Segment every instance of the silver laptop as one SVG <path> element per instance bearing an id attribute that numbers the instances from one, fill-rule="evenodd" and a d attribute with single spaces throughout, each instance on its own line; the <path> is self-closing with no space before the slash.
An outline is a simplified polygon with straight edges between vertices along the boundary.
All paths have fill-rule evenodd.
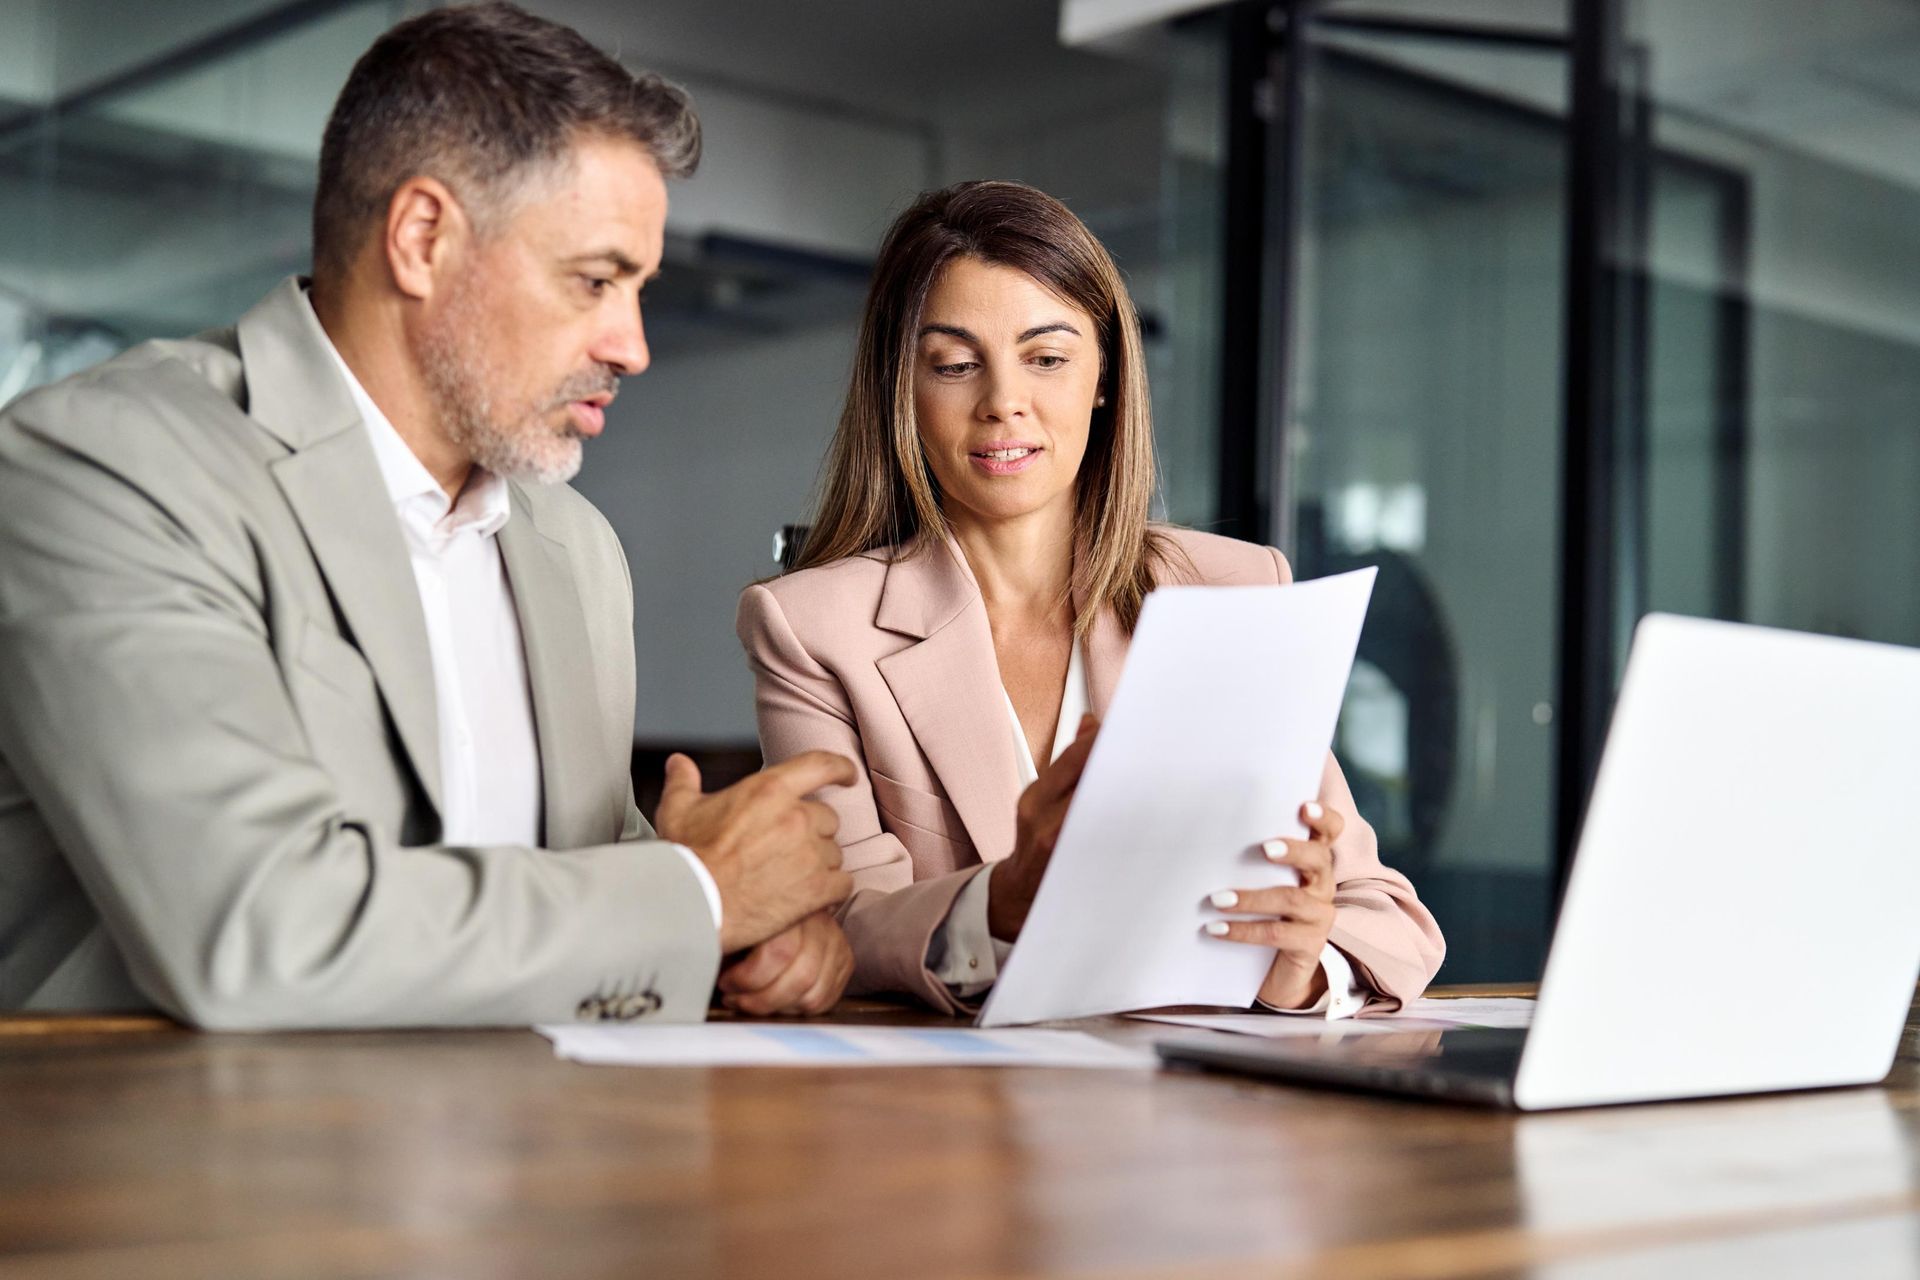
<path id="1" fill-rule="evenodd" d="M 1222 1035 L 1158 1045 L 1165 1061 L 1310 1082 L 1476 1101 L 1530 1110 L 1874 1083 L 1890 1071 L 1920 970 L 1920 650 L 1653 614 L 1638 626 L 1529 1030 L 1461 1029 L 1440 1034 L 1273 1040 Z"/>

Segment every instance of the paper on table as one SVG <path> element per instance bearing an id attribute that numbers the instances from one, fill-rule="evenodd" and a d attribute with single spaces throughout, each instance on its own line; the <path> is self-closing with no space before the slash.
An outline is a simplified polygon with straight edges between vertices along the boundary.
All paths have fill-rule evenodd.
<path id="1" fill-rule="evenodd" d="M 554 1043 L 557 1057 L 597 1065 L 669 1066 L 1007 1066 L 1113 1068 L 1155 1067 L 1152 1054 L 1124 1048 L 1082 1032 L 1054 1030 L 984 1031 L 949 1027 L 903 1028 L 827 1024 L 713 1023 L 665 1026 L 562 1024 L 534 1028 Z"/>
<path id="2" fill-rule="evenodd" d="M 1371 568 L 1286 587 L 1171 587 L 1149 596 L 1133 636 L 1127 662 L 1028 918 L 979 1018 L 982 1026 L 1001 1026 L 1183 1003 L 1249 1005 L 1271 961 L 1270 950 L 1204 937 L 1201 926 L 1219 915 L 1205 903 L 1212 891 L 1295 883 L 1292 872 L 1267 862 L 1259 847 L 1268 838 L 1303 835 L 1298 808 L 1317 794 L 1375 575 Z"/>
<path id="3" fill-rule="evenodd" d="M 1132 1014 L 1138 1020 L 1273 1038 L 1389 1034 L 1400 1032 L 1477 1027 L 1524 1028 L 1530 1025 L 1535 1001 L 1522 998 L 1486 998 L 1482 999 L 1421 999 L 1397 1014 L 1374 1018 L 1330 1020 L 1306 1016 L 1291 1016 L 1266 1013 L 1168 1014 Z"/>
<path id="4" fill-rule="evenodd" d="M 1531 1024 L 1535 1003 L 1532 998 L 1500 997 L 1496 998 L 1422 998 L 1405 1007 L 1396 1017 L 1419 1018 L 1455 1026 L 1514 1028 L 1528 1028 Z"/>

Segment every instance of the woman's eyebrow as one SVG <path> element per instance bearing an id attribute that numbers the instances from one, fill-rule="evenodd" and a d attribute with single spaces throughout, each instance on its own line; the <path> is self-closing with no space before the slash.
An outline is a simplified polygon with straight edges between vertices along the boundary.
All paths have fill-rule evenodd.
<path id="1" fill-rule="evenodd" d="M 1082 336 L 1075 326 L 1065 321 L 1055 321 L 1027 329 L 1018 335 L 1016 341 L 1025 342 L 1048 333 L 1061 332 Z M 930 334 L 944 334 L 977 345 L 980 340 L 972 332 L 962 327 L 941 323 L 931 323 L 922 327 L 919 336 L 924 337 Z"/>

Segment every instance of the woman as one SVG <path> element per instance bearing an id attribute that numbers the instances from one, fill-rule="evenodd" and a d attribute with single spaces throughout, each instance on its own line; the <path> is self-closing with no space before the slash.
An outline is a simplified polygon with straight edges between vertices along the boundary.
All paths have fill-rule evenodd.
<path id="1" fill-rule="evenodd" d="M 976 181 L 923 196 L 890 229 L 877 262 L 848 397 L 827 467 L 820 508 L 794 572 L 743 593 L 737 628 L 756 675 L 760 738 L 769 764 L 811 748 L 838 752 L 865 764 L 857 784 L 826 796 L 857 892 L 841 911 L 857 992 L 906 991 L 955 1014 L 985 991 L 1023 921 L 1092 733 L 1081 713 L 1104 714 L 1145 596 L 1157 583 L 1270 584 L 1290 581 L 1288 563 L 1273 549 L 1147 522 L 1154 479 L 1149 403 L 1137 318 L 1116 267 L 1093 235 L 1060 202 L 1021 184 Z M 1268 856 L 1300 873 L 1299 888 L 1258 890 L 1222 885 L 1209 935 L 1275 952 L 1259 1001 L 1272 1009 L 1345 1016 L 1371 1000 L 1388 1009 L 1421 993 L 1445 954 L 1439 931 L 1405 878 L 1383 866 L 1337 765 L 1329 758 L 1319 795 L 1301 805 L 1309 839 L 1268 841 Z"/>

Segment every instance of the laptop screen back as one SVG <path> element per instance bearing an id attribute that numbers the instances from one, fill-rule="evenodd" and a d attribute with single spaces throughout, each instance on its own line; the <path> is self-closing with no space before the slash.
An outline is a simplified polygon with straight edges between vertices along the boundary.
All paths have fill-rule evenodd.
<path id="1" fill-rule="evenodd" d="M 1517 1103 L 1527 1109 L 1870 1082 L 1890 1068 L 1920 960 L 1920 651 L 1730 624 L 1651 614 L 1638 626 L 1514 1090 Z"/>

